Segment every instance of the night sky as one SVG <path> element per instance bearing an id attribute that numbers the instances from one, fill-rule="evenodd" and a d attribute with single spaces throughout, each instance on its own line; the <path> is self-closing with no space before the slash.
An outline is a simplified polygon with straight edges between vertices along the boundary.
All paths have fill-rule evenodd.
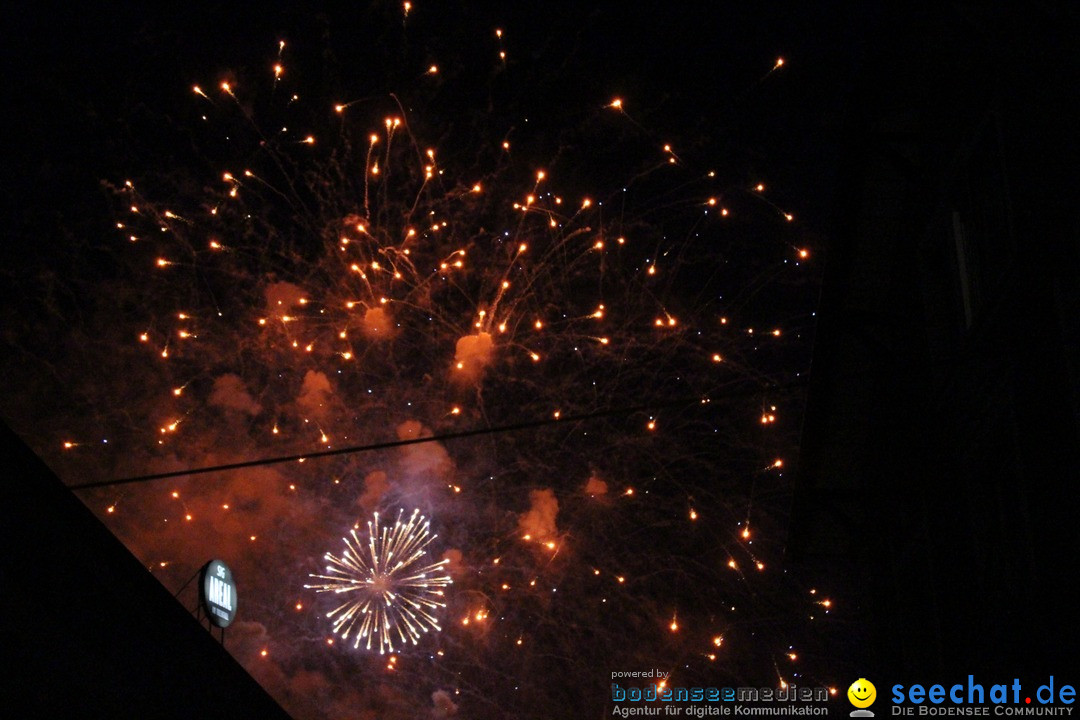
<path id="1" fill-rule="evenodd" d="M 844 597 L 789 567 L 787 539 L 818 305 L 836 196 L 841 136 L 879 12 L 862 7 L 681 4 L 646 10 L 615 3 L 427 3 L 381 2 L 313 13 L 271 3 L 257 9 L 103 9 L 72 16 L 37 5 L 5 10 L 5 113 L 12 125 L 4 169 L 7 240 L 3 250 L 4 417 L 69 485 L 491 428 L 491 434 L 80 491 L 79 498 L 174 592 L 211 556 L 231 564 L 243 601 L 226 647 L 294 717 L 587 717 L 604 712 L 612 672 L 663 668 L 673 685 L 846 686 Z M 365 548 L 369 520 L 416 508 L 436 536 L 421 560 L 452 580 L 426 609 L 416 644 L 394 635 L 392 651 L 337 635 L 326 614 L 341 604 L 309 587 L 353 527 Z M 548 419 L 550 424 L 510 433 L 499 427 Z"/>

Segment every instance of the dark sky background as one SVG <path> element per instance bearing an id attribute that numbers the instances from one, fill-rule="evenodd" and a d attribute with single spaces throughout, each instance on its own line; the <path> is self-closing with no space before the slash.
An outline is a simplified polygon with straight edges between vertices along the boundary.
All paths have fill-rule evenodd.
<path id="1" fill-rule="evenodd" d="M 860 10 L 831 16 L 815 9 L 688 2 L 657 10 L 618 4 L 418 3 L 403 26 L 399 4 L 374 2 L 314 12 L 286 4 L 162 10 L 113 6 L 71 14 L 36 5 L 5 9 L 10 38 L 3 48 L 9 81 L 7 116 L 15 125 L 3 170 L 9 241 L 2 248 L 9 382 L 35 391 L 45 402 L 8 401 L 3 412 L 37 450 L 50 458 L 66 482 L 237 458 L 226 449 L 243 443 L 209 439 L 204 453 L 139 463 L 140 453 L 104 450 L 56 458 L 57 433 L 96 433 L 92 419 L 145 403 L 152 379 L 108 386 L 107 374 L 85 359 L 75 337 L 97 346 L 92 328 L 116 297 L 93 288 L 121 286 L 130 278 L 111 229 L 117 202 L 103 186 L 132 176 L 150 194 L 186 177 L 214 177 L 234 150 L 193 139 L 192 84 L 213 88 L 223 76 L 246 88 L 263 81 L 283 38 L 288 79 L 319 102 L 365 98 L 388 113 L 387 94 L 406 92 L 425 112 L 411 113 L 415 133 L 430 138 L 425 119 L 435 107 L 438 146 L 446 162 L 469 168 L 478 158 L 453 153 L 479 134 L 497 140 L 509 131 L 519 163 L 529 172 L 559 158 L 563 192 L 574 194 L 610 183 L 628 158 L 671 144 L 697 168 L 716 167 L 725 185 L 745 188 L 749 181 L 769 183 L 769 201 L 798 214 L 797 241 L 749 228 L 743 244 L 781 250 L 732 257 L 746 280 L 746 322 L 781 323 L 801 340 L 745 369 L 744 381 L 773 375 L 795 383 L 808 360 L 816 275 L 765 301 L 777 264 L 798 241 L 824 253 L 833 178 L 831 127 L 841 115 L 861 23 L 872 21 Z M 292 628 L 287 642 L 257 607 L 298 602 L 295 591 L 277 592 L 302 576 L 345 518 L 319 504 L 291 503 L 286 495 L 255 500 L 240 476 L 216 486 L 249 522 L 229 526 L 233 539 L 214 545 L 211 533 L 189 541 L 142 525 L 169 509 L 166 486 L 83 497 L 100 515 L 115 503 L 124 516 L 113 528 L 145 564 L 170 563 L 157 571 L 170 590 L 181 585 L 191 555 L 226 553 L 248 591 L 247 627 L 233 633 L 232 652 L 292 713 L 330 718 L 346 707 L 440 707 L 441 700 L 400 696 L 409 684 L 352 688 L 356 662 L 379 678 L 377 665 L 296 639 L 304 633 L 326 633 L 317 623 Z M 664 630 L 676 602 L 689 622 L 711 609 L 721 588 L 682 581 L 676 590 L 633 590 L 630 610 L 580 620 L 526 604 L 509 607 L 516 628 L 555 622 L 552 648 L 540 642 L 525 666 L 510 671 L 483 647 L 446 649 L 462 668 L 446 670 L 476 696 L 465 707 L 483 717 L 485 692 L 503 709 L 528 682 L 541 714 L 561 702 L 601 703 L 603 661 L 564 659 L 591 647 L 619 651 L 618 618 L 642 617 Z M 579 489 L 587 478 L 568 478 L 560 492 L 560 526 L 567 537 L 595 535 L 595 563 L 613 568 L 623 545 L 670 534 L 676 554 L 694 563 L 694 538 L 680 536 L 689 501 L 705 507 L 709 475 L 740 477 L 735 465 L 688 473 L 703 490 L 671 499 L 680 526 L 664 519 L 651 531 L 592 517 Z M 757 618 L 742 625 L 748 650 L 725 662 L 727 677 L 772 682 L 777 673 L 770 658 L 783 651 L 790 608 L 814 604 L 806 589 L 780 591 L 780 575 L 762 603 L 747 600 Z M 420 477 L 456 463 L 466 486 L 487 461 L 484 451 L 433 447 L 374 468 Z M 756 509 L 763 532 L 777 530 L 759 557 L 779 560 L 786 490 L 761 481 Z M 491 558 L 470 517 L 457 521 L 445 510 L 438 515 L 448 543 L 465 548 L 464 564 L 481 570 Z M 513 528 L 533 497 L 524 490 L 498 490 L 487 501 L 498 526 Z M 740 476 L 749 483 L 779 450 L 740 436 L 732 452 L 758 468 Z M 247 533 L 281 537 L 282 562 L 265 581 L 254 578 L 279 560 L 250 553 Z M 786 230 L 771 206 L 746 201 L 742 190 L 727 200 L 763 226 Z M 588 675 L 588 685 L 553 692 L 543 687 L 559 666 Z M 138 322 L 158 301 L 152 288 L 139 304 L 120 304 L 119 327 Z M 789 447 L 799 428 L 799 392 L 793 390 L 779 434 Z M 716 269 L 708 263 L 688 264 L 681 276 L 684 288 L 706 287 Z M 594 120 L 614 97 L 622 98 L 631 121 L 601 126 Z M 285 539 L 277 519 L 300 511 L 315 519 Z M 402 432 L 401 417 L 360 437 L 374 442 Z M 414 665 L 427 694 L 455 687 Z M 680 360 L 656 379 L 656 392 L 678 387 Z M 661 579 L 668 562 L 640 550 L 638 559 Z M 746 507 L 724 496 L 717 508 L 736 523 Z M 712 452 L 688 439 L 671 445 L 676 453 Z M 507 64 L 498 63 L 495 28 L 503 28 Z M 284 642 L 290 645 L 260 664 L 259 650 Z M 429 62 L 440 65 L 439 77 L 428 85 L 422 75 Z M 243 476 L 274 485 L 283 479 L 272 472 Z M 763 407 L 747 395 L 749 428 Z M 618 452 L 596 458 L 600 466 L 620 464 Z M 817 682 L 831 682 L 831 672 L 815 662 Z M 660 204 L 657 217 L 670 223 L 673 212 Z M 108 426 L 116 444 L 123 416 Z M 115 389 L 114 399 L 101 398 L 97 385 Z M 461 587 L 454 607 L 474 596 Z M 542 475 L 538 461 L 523 475 Z M 580 588 L 583 601 L 600 590 Z M 695 423 L 693 413 L 672 422 Z"/>
<path id="2" fill-rule="evenodd" d="M 903 108 L 908 99 L 876 81 L 878 71 L 913 95 L 936 68 L 913 61 L 911 68 L 873 64 L 897 60 L 925 22 L 936 31 L 924 41 L 948 48 L 951 28 L 899 3 L 575 3 L 417 2 L 404 23 L 399 3 L 375 1 L 312 10 L 288 3 L 160 9 L 134 5 L 62 10 L 44 3 L 9 5 L 2 12 L 6 147 L 2 173 L 5 239 L 0 254 L 0 304 L 8 381 L 18 390 L 0 409 L 48 461 L 65 462 L 59 474 L 66 481 L 159 469 L 137 465 L 142 456 L 57 461 L 57 433 L 77 427 L 82 407 L 69 400 L 63 378 L 92 375 L 65 331 L 93 326 L 109 303 L 87 292 L 98 279 L 105 288 L 128 280 L 111 235 L 118 203 L 102 185 L 136 175 L 152 191 L 214 172 L 251 154 L 222 145 L 207 153 L 192 131 L 191 87 L 230 78 L 243 88 L 264 81 L 281 39 L 286 40 L 285 73 L 313 98 L 370 102 L 380 112 L 392 110 L 389 93 L 420 87 L 404 98 L 418 134 L 433 131 L 449 165 L 483 164 L 480 156 L 453 153 L 478 133 L 510 136 L 524 168 L 562 161 L 567 194 L 604 182 L 626 155 L 668 142 L 695 167 L 715 166 L 730 187 L 766 181 L 769 201 L 796 214 L 794 230 L 748 230 L 747 240 L 796 242 L 813 249 L 816 270 L 764 301 L 769 255 L 747 257 L 746 321 L 789 320 L 800 341 L 745 367 L 742 383 L 765 386 L 782 376 L 797 386 L 789 407 L 802 409 L 798 386 L 806 377 L 820 269 L 827 265 L 849 138 L 866 105 Z M 253 622 L 232 651 L 292 712 L 311 717 L 335 717 L 350 704 L 404 708 L 393 684 L 368 686 L 362 699 L 335 690 L 356 668 L 346 656 L 313 654 L 257 669 L 254 652 L 282 638 Z M 937 54 L 965 69 L 963 86 L 934 88 L 963 115 L 987 86 L 1023 87 L 1035 97 L 1053 91 L 1033 83 L 1053 64 L 1055 42 L 1040 44 L 1026 25 L 1009 37 L 995 24 L 985 35 L 1005 39 L 982 56 Z M 446 465 L 483 469 L 482 453 L 432 447 L 386 461 L 389 472 L 444 475 Z M 845 664 L 850 643 L 792 631 L 819 651 L 807 671 L 806 684 L 842 682 L 855 670 Z M 789 623 L 770 620 L 796 606 L 781 583 L 754 597 L 763 610 L 733 638 L 750 641 Z M 765 643 L 723 667 L 731 681 L 771 682 L 782 671 Z M 169 543 L 121 517 L 117 531 L 144 563 L 159 560 Z M 763 505 L 784 508 L 771 521 L 779 536 L 760 552 L 782 556 L 789 486 L 766 487 Z M 325 529 L 311 527 L 288 540 L 300 549 L 281 571 L 301 577 Z M 781 421 L 783 441 L 739 442 L 740 457 L 792 446 L 801 430 L 798 413 Z M 691 615 L 707 613 L 717 588 L 679 587 L 675 595 Z M 566 646 L 611 643 L 611 625 L 577 626 Z M 597 127 L 593 116 L 616 96 L 624 101 L 629 124 Z M 686 287 L 712 291 L 712 268 L 689 263 L 680 276 Z M 564 501 L 559 527 L 590 527 L 603 522 Z M 459 677 L 493 669 L 481 649 L 452 647 L 461 656 L 484 659 L 460 666 Z M 512 528 L 527 504 L 523 496 L 503 507 L 501 496 L 488 502 Z M 692 558 L 696 546 L 664 524 L 649 529 Z M 532 682 L 545 681 L 563 657 L 533 657 Z M 421 698 L 433 718 L 471 700 Z M 489 559 L 462 532 L 447 541 L 466 545 L 465 566 Z M 322 513 L 341 496 L 330 493 L 301 505 L 303 512 Z M 283 496 L 271 494 L 264 506 L 283 517 L 295 512 Z M 383 439 L 406 418 L 392 415 L 366 439 Z M 204 457 L 225 461 L 238 458 L 207 440 Z M 83 498 L 100 516 L 113 495 Z M 505 66 L 498 64 L 495 28 L 504 29 Z M 439 111 L 429 127 L 409 102 Z M 241 497 L 249 489 L 238 479 L 221 485 Z M 571 689 L 545 696 L 542 687 L 534 697 L 579 699 Z M 160 459 L 162 464 L 202 461 L 191 454 Z M 666 622 L 667 605 L 641 612 Z M 440 66 L 437 80 L 422 78 L 428 62 Z M 282 483 L 287 477 L 267 470 L 260 482 Z M 500 685 L 496 708 L 516 696 Z M 142 388 L 117 388 L 129 404 Z M 242 556 L 240 570 L 257 567 L 258 557 Z M 493 710 L 481 703 L 466 706 L 479 717 Z M 247 108 L 257 115 L 270 111 L 257 99 Z M 45 399 L 39 406 L 25 401 L 36 389 Z M 596 670 L 564 662 L 570 673 Z M 586 703 L 597 703 L 596 689 L 589 684 Z M 664 371 L 673 377 L 685 367 L 677 362 Z M 269 533 L 278 527 L 264 518 L 259 527 Z M 207 538 L 198 539 L 197 552 L 209 551 Z M 624 525 L 605 527 L 617 540 Z M 995 23 L 1009 15 L 991 11 Z"/>

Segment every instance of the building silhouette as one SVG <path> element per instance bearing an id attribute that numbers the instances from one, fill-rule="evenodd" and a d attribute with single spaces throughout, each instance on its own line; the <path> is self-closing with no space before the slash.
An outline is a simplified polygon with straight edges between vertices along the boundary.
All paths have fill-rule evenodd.
<path id="1" fill-rule="evenodd" d="M 838 128 L 840 154 L 835 220 L 829 245 L 793 516 L 791 554 L 808 578 L 821 578 L 849 603 L 838 628 L 847 643 L 827 650 L 857 676 L 935 683 L 970 673 L 1061 676 L 1078 667 L 1074 592 L 1080 579 L 1072 553 L 1080 544 L 1076 518 L 1080 397 L 1080 226 L 1076 210 L 1078 141 L 1064 98 L 1075 95 L 1080 64 L 1068 40 L 1078 27 L 1076 11 L 1062 4 L 947 3 L 931 12 L 908 7 L 884 11 L 869 36 L 854 79 L 851 104 Z"/>
<path id="2" fill-rule="evenodd" d="M 9 717 L 31 718 L 94 717 L 121 718 L 288 718 L 278 704 L 259 686 L 219 643 L 59 480 L 7 426 L 0 424 L 3 476 L 0 486 L 0 596 L 4 610 L 0 625 L 0 705 Z"/>

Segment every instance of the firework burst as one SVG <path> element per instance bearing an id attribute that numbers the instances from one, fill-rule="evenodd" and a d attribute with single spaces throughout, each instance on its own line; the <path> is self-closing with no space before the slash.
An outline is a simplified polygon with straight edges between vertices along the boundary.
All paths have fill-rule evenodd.
<path id="1" fill-rule="evenodd" d="M 326 614 L 333 619 L 333 630 L 345 640 L 355 631 L 354 647 L 358 648 L 362 642 L 369 651 L 376 645 L 380 654 L 394 651 L 394 641 L 417 643 L 422 634 L 432 630 L 442 630 L 434 613 L 445 607 L 443 588 L 452 583 L 450 576 L 440 574 L 448 560 L 427 564 L 427 547 L 437 536 L 430 533 L 428 520 L 416 510 L 403 523 L 400 509 L 393 525 L 381 525 L 378 512 L 368 524 L 368 537 L 366 546 L 357 535 L 355 526 L 344 540 L 346 548 L 341 558 L 327 552 L 327 575 L 310 574 L 323 582 L 304 586 L 309 589 L 344 595 L 350 599 Z"/>
<path id="2" fill-rule="evenodd" d="M 301 461 L 85 495 L 168 587 L 183 583 L 188 560 L 225 554 L 245 575 L 249 640 L 237 639 L 233 651 L 249 667 L 278 664 L 271 691 L 299 707 L 312 672 L 323 676 L 335 703 L 353 692 L 396 699 L 395 717 L 422 717 L 432 693 L 452 691 L 475 717 L 557 716 L 571 706 L 598 710 L 611 670 L 671 666 L 682 684 L 757 683 L 794 677 L 787 616 L 828 614 L 832 602 L 816 591 L 792 593 L 781 564 L 790 486 L 783 459 L 792 458 L 816 285 L 802 229 L 755 173 L 686 138 L 655 135 L 632 102 L 604 95 L 574 118 L 522 124 L 519 100 L 500 112 L 476 111 L 454 91 L 477 83 L 467 61 L 431 67 L 428 58 L 393 96 L 361 79 L 330 92 L 317 82 L 319 62 L 296 59 L 279 42 L 271 68 L 212 78 L 185 93 L 172 154 L 125 183 L 114 177 L 116 236 L 106 245 L 111 271 L 71 281 L 96 301 L 78 331 L 64 336 L 70 386 L 44 446 L 67 477 L 106 478 L 291 455 Z M 514 67 L 496 56 L 496 89 L 517 89 Z M 322 593 L 309 608 L 302 585 L 282 581 L 322 566 L 306 588 Z M 340 554 L 322 553 L 359 516 L 372 520 L 347 534 Z M 397 509 L 417 507 L 438 518 L 438 543 L 423 515 Z M 334 717 L 330 701 L 295 716 Z M 315 454 L 360 446 L 383 449 L 324 457 Z M 372 652 L 327 652 L 343 640 Z M 581 683 L 535 683 L 570 673 Z M 30 402 L 62 395 L 25 392 Z"/>

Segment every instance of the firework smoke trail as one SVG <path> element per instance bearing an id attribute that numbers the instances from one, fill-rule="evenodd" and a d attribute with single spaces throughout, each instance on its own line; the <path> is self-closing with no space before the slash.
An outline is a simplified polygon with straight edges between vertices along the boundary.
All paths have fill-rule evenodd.
<path id="1" fill-rule="evenodd" d="M 350 595 L 354 597 L 326 614 L 328 618 L 334 618 L 333 628 L 345 641 L 353 630 L 357 630 L 354 647 L 358 648 L 363 640 L 368 651 L 377 636 L 379 655 L 394 651 L 394 635 L 403 643 L 410 641 L 415 645 L 423 632 L 442 629 L 433 613 L 444 607 L 442 588 L 452 583 L 448 575 L 437 575 L 449 560 L 419 565 L 427 556 L 426 547 L 438 536 L 429 534 L 429 522 L 415 510 L 405 523 L 400 520 L 404 510 L 400 510 L 393 526 L 380 526 L 378 512 L 368 524 L 368 540 L 366 553 L 354 527 L 345 541 L 346 549 L 340 558 L 328 553 L 326 575 L 310 574 L 326 582 L 304 586 L 318 591 Z"/>
<path id="2" fill-rule="evenodd" d="M 232 651 L 298 716 L 325 717 L 351 687 L 391 716 L 416 717 L 432 693 L 446 690 L 481 718 L 532 706 L 539 717 L 602 700 L 605 670 L 676 667 L 685 684 L 789 678 L 787 629 L 773 620 L 786 608 L 828 610 L 822 595 L 778 600 L 787 479 L 782 476 L 801 396 L 790 390 L 790 336 L 798 336 L 803 308 L 775 311 L 758 297 L 799 277 L 805 255 L 794 225 L 755 182 L 717 172 L 645 134 L 624 103 L 606 102 L 556 138 L 535 140 L 475 122 L 476 139 L 443 143 L 445 118 L 429 112 L 423 94 L 360 101 L 308 94 L 294 79 L 282 47 L 265 82 L 202 84 L 187 97 L 197 160 L 116 185 L 119 280 L 96 281 L 102 319 L 74 346 L 90 372 L 72 382 L 89 411 L 65 425 L 72 473 L 121 476 L 496 425 L 689 400 L 684 410 L 644 412 L 444 445 L 435 442 L 381 453 L 94 494 L 87 498 L 167 585 L 180 585 L 187 566 L 226 548 L 250 599 Z M 339 609 L 337 630 L 387 653 L 410 646 L 392 661 L 330 648 L 324 596 L 309 605 L 292 578 L 310 575 L 334 535 L 382 508 L 417 506 L 440 532 L 423 547 L 453 582 L 428 615 L 380 612 L 400 601 Z M 362 577 L 386 548 L 373 525 L 366 556 L 358 535 L 333 567 Z M 304 677 L 317 670 L 337 700 L 305 706 Z M 90 453 L 86 439 L 108 435 L 109 445 Z M 417 641 L 432 617 L 444 628 Z"/>

